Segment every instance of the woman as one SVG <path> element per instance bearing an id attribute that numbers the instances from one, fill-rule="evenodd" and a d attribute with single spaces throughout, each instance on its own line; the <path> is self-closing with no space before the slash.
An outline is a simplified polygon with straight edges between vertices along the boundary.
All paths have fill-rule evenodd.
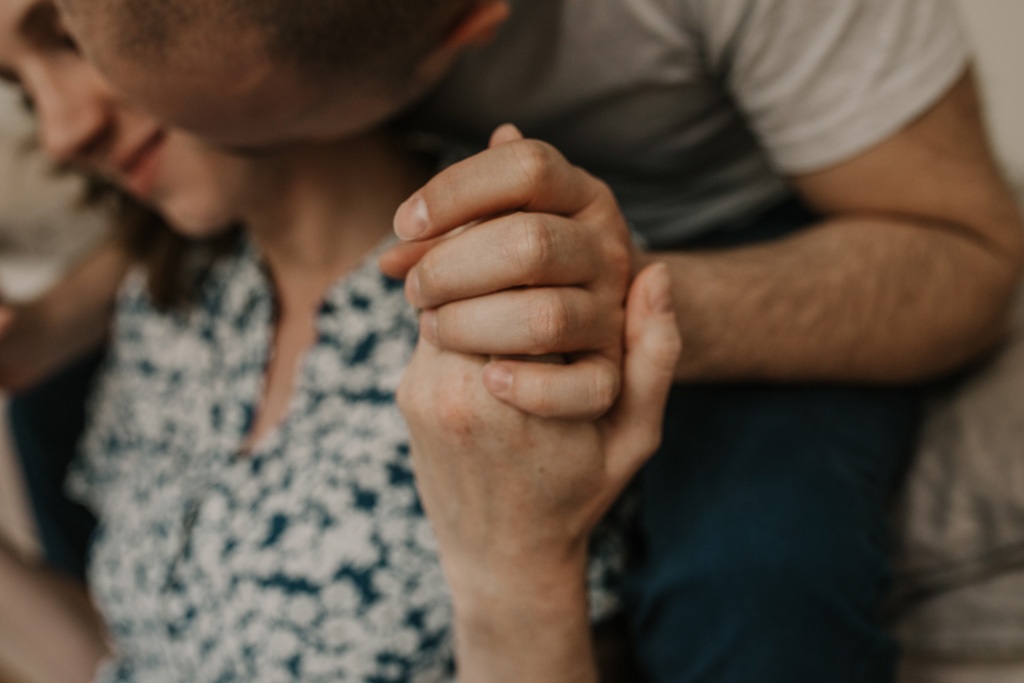
<path id="1" fill-rule="evenodd" d="M 389 241 L 393 211 L 430 173 L 388 134 L 377 131 L 343 143 L 290 146 L 258 157 L 225 153 L 171 130 L 119 101 L 91 66 L 77 54 L 49 0 L 1 0 L 0 5 L 0 74 L 21 84 L 38 110 L 41 145 L 57 160 L 100 174 L 161 212 L 179 234 L 206 239 L 239 222 L 245 229 L 232 250 L 211 260 L 184 263 L 183 305 L 161 311 L 141 273 L 129 276 L 120 295 L 110 356 L 98 389 L 83 454 L 70 483 L 99 516 L 88 575 L 98 614 L 82 591 L 2 556 L 0 570 L 22 589 L 1 598 L 2 642 L 15 645 L 50 680 L 88 680 L 101 662 L 98 680 L 443 680 L 452 674 L 452 624 L 460 635 L 459 662 L 463 677 L 504 669 L 492 652 L 508 625 L 520 636 L 530 615 L 501 607 L 486 620 L 494 638 L 477 638 L 480 613 L 478 599 L 482 576 L 444 575 L 437 557 L 457 557 L 459 568 L 493 566 L 493 557 L 477 562 L 472 547 L 461 545 L 450 506 L 434 520 L 437 541 L 423 515 L 409 460 L 409 435 L 393 398 L 417 340 L 416 314 L 404 301 L 401 285 L 381 275 L 373 257 Z M 533 420 L 524 414 L 495 425 L 534 432 L 540 444 L 552 433 L 579 445 L 595 434 L 625 439 L 642 423 L 646 434 L 667 390 L 669 373 L 664 372 L 641 407 L 634 399 L 607 424 Z M 672 322 L 664 273 L 656 268 L 639 277 L 630 302 L 631 340 L 626 377 L 652 336 L 677 353 L 678 338 L 664 343 Z M 614 533 L 594 543 L 589 563 L 576 563 L 577 543 L 565 553 L 578 585 L 589 570 L 591 615 L 598 620 L 616 611 L 613 582 L 620 556 Z M 462 499 L 441 466 L 446 445 L 420 441 L 417 452 L 421 492 L 429 510 Z M 539 648 L 534 663 L 554 680 L 594 677 L 589 641 L 583 633 L 583 648 Z M 578 642 L 586 620 L 586 595 L 580 590 L 571 607 L 576 618 L 530 631 L 542 644 Z M 649 438 L 614 478 L 619 489 L 653 447 Z M 10 617 L 43 610 L 53 617 L 35 629 Z M 479 359 L 455 359 L 471 386 Z M 549 539 L 558 534 L 527 525 L 522 532 Z M 588 529 L 609 500 L 585 514 Z M 419 367 L 431 360 L 429 347 L 416 352 Z M 514 660 L 532 654 L 506 645 Z M 515 409 L 494 403 L 498 418 Z M 65 657 L 51 656 L 59 636 Z M 503 537 L 502 547 L 530 546 Z"/>

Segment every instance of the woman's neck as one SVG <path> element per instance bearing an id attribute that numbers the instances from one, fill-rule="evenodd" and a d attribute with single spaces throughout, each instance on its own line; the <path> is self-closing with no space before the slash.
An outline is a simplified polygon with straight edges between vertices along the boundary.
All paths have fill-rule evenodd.
<path id="1" fill-rule="evenodd" d="M 377 244 L 390 235 L 394 211 L 403 200 L 426 180 L 428 169 L 387 134 L 379 132 L 341 143 L 314 143 L 290 148 L 257 162 L 259 170 L 250 188 L 252 203 L 243 218 L 253 239 L 263 254 L 275 283 L 282 315 L 309 312 L 319 306 L 325 292 L 335 281 L 358 265 Z"/>
<path id="2" fill-rule="evenodd" d="M 325 295 L 335 281 L 358 265 L 375 245 L 391 233 L 393 214 L 400 202 L 426 180 L 426 173 L 405 150 L 385 135 L 371 135 L 346 143 L 298 146 L 254 161 L 249 208 L 242 218 L 265 259 L 274 283 L 277 309 L 273 345 L 266 372 L 264 391 L 253 427 L 240 448 L 246 454 L 287 415 L 299 361 L 316 339 L 316 313 Z"/>

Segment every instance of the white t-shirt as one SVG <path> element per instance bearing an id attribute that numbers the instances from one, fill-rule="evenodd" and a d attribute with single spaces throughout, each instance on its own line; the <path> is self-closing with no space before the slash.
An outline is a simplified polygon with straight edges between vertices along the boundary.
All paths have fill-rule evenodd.
<path id="1" fill-rule="evenodd" d="M 785 176 L 819 170 L 851 158 L 887 138 L 932 106 L 966 68 L 967 50 L 956 12 L 947 0 L 512 0 L 513 14 L 493 44 L 467 55 L 417 115 L 427 128 L 470 150 L 478 149 L 494 126 L 511 120 L 529 136 L 550 141 L 574 162 L 610 182 L 636 230 L 653 246 L 666 246 L 713 228 L 744 220 L 788 196 Z"/>

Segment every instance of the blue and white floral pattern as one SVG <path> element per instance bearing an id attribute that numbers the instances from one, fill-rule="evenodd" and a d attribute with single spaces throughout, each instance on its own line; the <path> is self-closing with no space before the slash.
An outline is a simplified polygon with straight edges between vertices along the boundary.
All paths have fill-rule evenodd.
<path id="1" fill-rule="evenodd" d="M 119 301 L 112 355 L 93 401 L 91 425 L 68 487 L 95 509 L 101 521 L 91 552 L 90 583 L 116 643 L 117 659 L 99 673 L 100 680 L 217 682 L 240 681 L 443 681 L 452 679 L 451 608 L 432 533 L 419 503 L 408 456 L 408 436 L 393 395 L 417 338 L 417 318 L 404 299 L 400 284 L 381 275 L 372 258 L 331 289 L 320 311 L 318 339 L 301 366 L 287 419 L 245 458 L 238 455 L 260 397 L 274 314 L 272 289 L 253 246 L 247 244 L 218 264 L 205 283 L 200 302 L 186 313 L 162 314 L 153 309 L 140 276 L 128 278 Z M 591 564 L 591 605 L 596 619 L 617 610 L 614 580 L 621 568 L 621 543 L 609 533 Z"/>

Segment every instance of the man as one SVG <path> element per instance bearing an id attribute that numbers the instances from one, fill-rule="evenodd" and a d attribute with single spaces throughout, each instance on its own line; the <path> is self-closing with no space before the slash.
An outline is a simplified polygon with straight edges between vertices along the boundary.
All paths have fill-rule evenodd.
<path id="1" fill-rule="evenodd" d="M 449 351 L 499 355 L 480 374 L 490 392 L 547 417 L 600 415 L 617 396 L 623 298 L 629 277 L 656 254 L 669 263 L 683 348 L 664 449 L 642 478 L 642 557 L 630 586 L 632 618 L 643 664 L 653 680 L 774 681 L 891 681 L 895 650 L 874 616 L 886 575 L 883 509 L 916 425 L 915 383 L 955 368 L 1000 338 L 1021 264 L 1020 219 L 987 149 L 965 51 L 949 4 L 932 0 L 679 0 L 515 0 L 413 2 L 184 0 L 162 5 L 134 0 L 59 0 L 75 39 L 123 91 L 164 118 L 221 143 L 256 149 L 285 140 L 347 135 L 418 103 L 412 125 L 479 148 L 495 125 L 509 119 L 553 148 L 501 128 L 487 150 L 441 172 L 398 211 L 395 230 L 413 243 L 386 256 L 384 267 L 407 278 L 409 300 L 425 309 L 421 327 L 426 342 Z M 418 420 L 413 435 L 461 434 L 471 443 L 483 418 L 465 404 L 434 422 Z M 507 355 L 569 353 L 566 365 L 523 363 Z M 430 241 L 468 223 L 474 226 L 436 244 Z M 632 248 L 627 225 L 642 239 L 644 249 Z M 406 413 L 430 414 L 414 397 Z"/>

